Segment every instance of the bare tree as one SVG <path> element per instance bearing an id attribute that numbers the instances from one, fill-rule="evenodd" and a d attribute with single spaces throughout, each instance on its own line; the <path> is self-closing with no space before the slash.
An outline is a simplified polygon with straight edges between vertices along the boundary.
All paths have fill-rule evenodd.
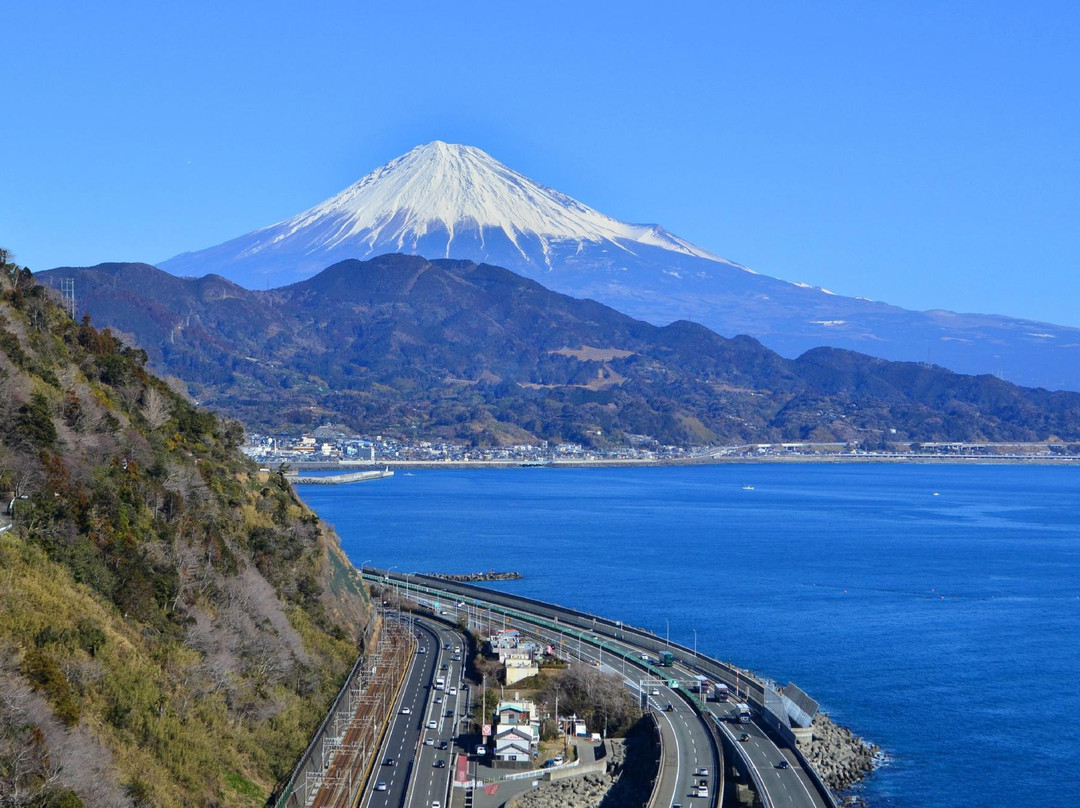
<path id="1" fill-rule="evenodd" d="M 157 429 L 165 425 L 172 416 L 172 407 L 167 397 L 152 385 L 148 385 L 143 392 L 141 412 L 151 429 Z"/>

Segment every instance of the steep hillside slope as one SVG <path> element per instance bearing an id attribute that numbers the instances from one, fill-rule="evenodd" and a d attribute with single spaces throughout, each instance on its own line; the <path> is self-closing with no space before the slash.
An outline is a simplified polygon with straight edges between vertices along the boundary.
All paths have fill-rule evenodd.
<path id="1" fill-rule="evenodd" d="M 399 255 L 339 263 L 303 282 L 267 292 L 248 291 L 221 278 L 178 279 L 146 265 L 110 265 L 42 274 L 75 278 L 82 307 L 145 347 L 156 367 L 187 382 L 197 399 L 261 429 L 308 426 L 332 419 L 362 432 L 462 439 L 487 444 L 543 439 L 599 445 L 651 440 L 679 444 L 789 440 L 857 440 L 868 446 L 890 441 L 1074 439 L 1080 435 L 1076 394 L 1026 390 L 990 377 L 964 377 L 938 367 L 885 361 L 837 349 L 819 349 L 797 360 L 785 360 L 749 337 L 726 339 L 700 325 L 679 321 L 661 328 L 627 316 L 594 301 L 573 299 L 497 266 Z"/>
<path id="2" fill-rule="evenodd" d="M 260 473 L 234 451 L 243 434 L 240 425 L 191 406 L 145 369 L 145 353 L 122 345 L 112 334 L 69 319 L 25 271 L 0 259 L 0 490 L 14 511 L 0 535 L 0 805 L 37 806 L 259 806 L 300 755 L 372 626 L 372 608 L 333 536 L 278 475 Z"/>

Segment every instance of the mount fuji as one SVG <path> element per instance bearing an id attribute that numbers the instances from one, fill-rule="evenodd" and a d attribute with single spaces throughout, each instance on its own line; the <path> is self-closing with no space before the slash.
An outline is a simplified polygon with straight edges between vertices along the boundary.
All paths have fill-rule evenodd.
<path id="1" fill-rule="evenodd" d="M 478 148 L 435 141 L 418 147 L 380 167 L 335 196 L 291 218 L 209 248 L 176 256 L 157 265 L 175 276 L 198 276 L 215 273 L 250 289 L 285 286 L 305 279 L 342 260 L 396 253 L 469 260 L 503 266 L 565 294 L 594 299 L 655 325 L 690 318 L 724 335 L 749 334 L 787 357 L 824 345 L 855 350 L 888 359 L 931 362 L 968 374 L 995 374 L 1021 385 L 1080 390 L 1080 329 L 1000 316 L 934 311 L 916 312 L 861 298 L 844 297 L 816 287 L 768 277 L 684 240 L 657 225 L 623 223 L 511 169 Z"/>

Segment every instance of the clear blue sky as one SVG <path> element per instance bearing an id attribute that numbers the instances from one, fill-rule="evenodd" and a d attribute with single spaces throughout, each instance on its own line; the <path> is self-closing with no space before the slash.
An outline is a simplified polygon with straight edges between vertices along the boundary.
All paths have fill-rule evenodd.
<path id="1" fill-rule="evenodd" d="M 114 260 L 160 261 L 182 251 L 203 248 L 295 214 L 419 143 L 437 139 L 476 145 L 519 171 L 622 220 L 660 223 L 676 234 L 763 273 L 910 307 L 1001 313 L 1080 325 L 1080 2 L 1050 2 L 520 3 L 212 2 L 38 2 L 0 4 L 5 56 L 0 64 L 0 242 L 33 270 Z"/>

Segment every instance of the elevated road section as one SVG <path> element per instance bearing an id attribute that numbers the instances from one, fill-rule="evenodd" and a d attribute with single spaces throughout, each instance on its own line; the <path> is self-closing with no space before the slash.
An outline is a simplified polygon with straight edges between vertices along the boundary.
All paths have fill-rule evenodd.
<path id="1" fill-rule="evenodd" d="M 728 709 L 708 702 L 700 707 L 713 716 L 712 723 L 740 762 L 736 768 L 748 775 L 764 805 L 780 808 L 835 808 L 837 802 L 795 744 L 792 731 L 784 720 L 766 710 L 766 689 L 770 686 L 735 666 L 698 654 L 678 644 L 669 644 L 652 633 L 605 618 L 531 599 L 510 595 L 459 582 L 450 582 L 426 576 L 386 574 L 375 571 L 364 573 L 369 582 L 391 585 L 408 599 L 430 606 L 435 602 L 442 610 L 462 610 L 470 622 L 482 617 L 484 609 L 506 621 L 515 621 L 548 631 L 562 647 L 569 642 L 579 648 L 593 647 L 605 663 L 624 672 L 633 669 L 659 680 L 669 679 L 680 693 L 689 689 L 681 684 L 700 674 L 729 685 L 740 700 L 754 706 L 752 742 L 738 740 L 747 727 L 738 730 Z M 674 668 L 662 667 L 656 661 L 669 648 L 680 657 Z"/>

